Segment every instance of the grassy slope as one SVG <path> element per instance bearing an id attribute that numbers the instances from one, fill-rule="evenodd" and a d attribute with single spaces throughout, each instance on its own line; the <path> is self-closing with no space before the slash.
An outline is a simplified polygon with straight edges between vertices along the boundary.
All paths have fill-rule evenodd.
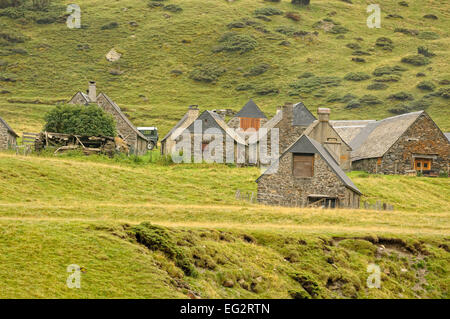
<path id="1" fill-rule="evenodd" d="M 317 75 L 342 77 L 350 71 L 372 72 L 378 66 L 400 64 L 401 57 L 416 53 L 418 46 L 424 45 L 437 54 L 430 65 L 422 67 L 407 66 L 400 82 L 392 84 L 386 91 L 369 91 L 365 89 L 371 80 L 359 82 L 344 81 L 342 86 L 325 90 L 322 97 L 309 94 L 300 97 L 312 111 L 323 105 L 332 107 L 334 119 L 380 118 L 389 116 L 387 110 L 393 106 L 386 96 L 399 91 L 409 91 L 418 99 L 426 93 L 415 88 L 416 84 L 424 79 L 436 82 L 449 77 L 448 63 L 449 57 L 449 6 L 447 1 L 409 1 L 409 7 L 403 7 L 392 1 L 379 1 L 382 9 L 382 29 L 369 29 L 366 25 L 366 1 L 355 0 L 352 5 L 341 1 L 314 0 L 309 8 L 295 8 L 287 1 L 276 4 L 253 0 L 242 0 L 233 2 L 205 0 L 170 0 L 169 3 L 178 4 L 184 9 L 182 13 L 171 13 L 168 20 L 161 9 L 146 8 L 147 1 L 125 0 L 111 2 L 104 0 L 91 1 L 81 0 L 83 30 L 70 30 L 62 23 L 41 26 L 31 22 L 23 24 L 5 17 L 0 17 L 1 28 L 7 31 L 16 30 L 30 37 L 29 41 L 14 46 L 27 49 L 28 55 L 1 56 L 1 60 L 9 62 L 0 71 L 15 74 L 19 80 L 15 83 L 1 82 L 0 85 L 12 93 L 0 95 L 0 113 L 18 132 L 26 130 L 37 131 L 42 127 L 42 115 L 58 100 L 68 100 L 77 90 L 85 90 L 87 80 L 96 79 L 100 90 L 106 92 L 123 107 L 137 125 L 157 125 L 163 134 L 180 118 L 189 104 L 199 104 L 202 109 L 221 108 L 240 109 L 249 97 L 253 97 L 269 115 L 273 115 L 277 106 L 300 98 L 288 96 L 289 84 L 305 71 L 312 72 Z M 251 17 L 254 9 L 271 6 L 287 11 L 297 11 L 302 17 L 298 23 L 279 16 L 272 17 L 272 22 L 260 22 L 272 33 L 264 34 L 249 27 L 235 31 L 255 36 L 259 44 L 256 50 L 244 54 L 234 53 L 211 53 L 221 35 L 228 31 L 227 24 L 245 17 Z M 312 42 L 287 37 L 273 31 L 278 25 L 291 26 L 302 30 L 313 31 L 312 25 L 332 11 L 338 12 L 332 18 L 350 30 L 343 39 L 319 29 L 319 38 Z M 382 99 L 384 103 L 376 106 L 367 106 L 354 110 L 345 110 L 345 104 L 325 102 L 332 93 L 361 95 L 372 94 Z M 197 63 L 211 63 L 227 68 L 227 73 L 215 84 L 196 83 L 187 77 Z M 448 100 L 435 97 L 428 111 L 444 130 L 450 130 Z M 235 92 L 236 85 L 250 82 L 256 86 L 269 84 L 280 89 L 280 95 L 258 96 L 253 91 Z M 371 56 L 365 57 L 368 63 L 355 63 L 351 61 L 351 50 L 345 46 L 357 37 L 365 39 L 360 43 L 364 51 L 374 48 Z M 393 32 L 396 27 L 436 32 L 441 37 L 437 40 L 428 40 Z M 392 53 L 375 48 L 375 40 L 383 35 L 393 39 L 395 47 Z M 244 77 L 249 68 L 260 63 L 268 63 L 272 68 L 262 76 Z M 103 57 L 113 46 L 124 54 L 122 59 L 114 66 Z M 100 27 L 113 21 L 120 23 L 118 29 L 100 31 Z M 119 76 L 109 75 L 109 69 L 120 67 L 125 73 Z M 427 13 L 435 13 L 440 19 L 431 21 L 421 17 Z M 401 14 L 405 19 L 385 19 L 386 14 Z M 89 44 L 91 51 L 77 50 L 78 44 Z M 279 46 L 281 40 L 290 40 L 291 47 Z M 174 68 L 185 73 L 177 77 L 170 73 Z M 416 78 L 417 71 L 426 73 L 426 78 Z M 135 28 L 128 24 L 134 20 L 140 25 Z M 39 99 L 43 104 L 28 103 Z M 144 94 L 148 101 L 139 96 Z"/>
<path id="2" fill-rule="evenodd" d="M 287 298 L 292 290 L 303 292 L 305 285 L 293 280 L 295 272 L 305 275 L 319 286 L 319 297 L 390 297 L 397 298 L 420 297 L 448 297 L 448 264 L 449 216 L 450 185 L 447 179 L 433 179 L 406 177 L 378 177 L 355 173 L 352 178 L 372 201 L 378 198 L 392 202 L 401 209 L 391 212 L 299 209 L 268 207 L 235 201 L 234 190 L 254 191 L 258 170 L 253 168 L 231 168 L 213 165 L 205 165 L 195 169 L 190 165 L 164 166 L 157 164 L 124 164 L 101 158 L 82 158 L 20 157 L 3 153 L 0 157 L 0 267 L 1 297 L 167 297 L 184 298 L 191 290 L 203 297 Z M 130 227 L 146 220 L 168 228 L 171 241 L 177 245 L 196 266 L 199 274 L 196 278 L 185 276 L 170 258 L 139 245 L 129 233 Z M 74 262 L 88 269 L 82 276 L 82 290 L 66 289 L 66 267 Z M 366 264 L 376 262 L 383 270 L 382 289 L 366 289 Z M 378 245 L 354 237 L 380 238 Z M 234 280 L 234 288 L 223 288 L 224 280 Z M 404 197 L 404 185 L 409 185 L 408 192 L 417 198 Z M 400 238 L 401 242 L 393 243 L 389 238 Z"/>

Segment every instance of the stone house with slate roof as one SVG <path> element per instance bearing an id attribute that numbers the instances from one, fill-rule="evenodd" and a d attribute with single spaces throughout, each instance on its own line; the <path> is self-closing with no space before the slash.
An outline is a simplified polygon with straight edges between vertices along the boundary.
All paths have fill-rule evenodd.
<path id="1" fill-rule="evenodd" d="M 267 122 L 267 118 L 265 114 L 261 110 L 254 102 L 251 98 L 245 105 L 228 123 L 229 128 L 239 129 L 239 128 L 245 131 L 248 129 L 253 129 L 257 131 Z"/>
<path id="2" fill-rule="evenodd" d="M 431 118 L 425 111 L 420 111 L 391 117 L 378 121 L 330 121 L 334 128 L 350 146 L 352 150 L 351 155 L 352 169 L 366 171 L 370 173 L 395 174 L 409 174 L 418 171 L 428 175 L 435 176 L 442 172 L 449 172 L 450 143 L 448 139 Z"/>
<path id="3" fill-rule="evenodd" d="M 96 82 L 90 82 L 87 94 L 82 92 L 77 92 L 68 103 L 86 105 L 93 103 L 95 103 L 105 111 L 111 114 L 115 120 L 118 134 L 130 147 L 131 153 L 138 155 L 146 154 L 148 141 L 146 137 L 140 132 L 136 128 L 122 111 L 118 105 L 104 93 L 100 93 L 97 97 L 96 90 Z"/>
<path id="4" fill-rule="evenodd" d="M 267 170 L 256 180 L 258 188 L 257 200 L 263 204 L 283 206 L 301 206 L 316 205 L 334 208 L 336 207 L 359 208 L 361 193 L 340 167 L 339 164 L 323 146 L 312 138 L 303 134 L 283 152 L 278 161 L 272 165 L 278 165 L 277 169 Z"/>
<path id="5" fill-rule="evenodd" d="M 214 112 L 206 110 L 194 121 L 187 127 L 183 130 L 177 130 L 177 135 L 173 136 L 173 137 L 177 143 L 181 142 L 185 134 L 189 134 L 191 141 L 191 155 L 207 152 L 210 144 L 219 138 L 221 138 L 222 149 L 223 153 L 223 163 L 232 162 L 232 163 L 243 164 L 247 163 L 246 152 L 247 143 L 244 138 L 226 124 L 220 115 Z M 197 140 L 201 141 L 196 145 Z M 240 159 L 237 158 L 241 155 Z M 229 157 L 227 159 L 227 153 Z"/>
<path id="6" fill-rule="evenodd" d="M 171 154 L 172 150 L 176 143 L 176 140 L 181 133 L 197 119 L 199 115 L 199 111 L 197 106 L 191 105 L 185 115 L 181 118 L 177 124 L 165 135 L 161 141 L 161 155 L 167 155 Z"/>
<path id="7" fill-rule="evenodd" d="M 18 136 L 13 129 L 9 126 L 7 122 L 0 117 L 0 150 L 6 150 L 14 147 L 18 144 L 16 140 Z"/>

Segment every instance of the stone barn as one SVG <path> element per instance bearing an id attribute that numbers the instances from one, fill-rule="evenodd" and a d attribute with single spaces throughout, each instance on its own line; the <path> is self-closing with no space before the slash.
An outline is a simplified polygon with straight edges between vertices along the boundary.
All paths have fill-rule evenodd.
<path id="1" fill-rule="evenodd" d="M 251 98 L 245 105 L 228 123 L 229 128 L 239 129 L 239 128 L 245 131 L 249 129 L 253 129 L 257 132 L 267 121 L 267 117 L 255 103 Z"/>
<path id="2" fill-rule="evenodd" d="M 190 125 L 198 118 L 199 114 L 198 106 L 190 106 L 186 114 L 179 121 L 164 137 L 161 141 L 161 154 L 166 155 L 171 154 L 173 147 L 175 146 L 177 137 Z"/>
<path id="3" fill-rule="evenodd" d="M 378 121 L 371 120 L 367 121 L 332 121 L 333 128 L 343 137 L 353 150 L 351 151 L 352 170 L 366 171 L 370 173 L 393 174 L 412 174 L 419 171 L 427 175 L 435 176 L 442 172 L 448 173 L 449 169 L 450 143 L 444 134 L 425 111 L 420 111 L 391 117 Z"/>
<path id="4" fill-rule="evenodd" d="M 14 147 L 18 144 L 16 140 L 18 136 L 19 137 L 15 132 L 7 123 L 7 122 L 0 117 L 0 150 L 6 150 Z"/>
<path id="5" fill-rule="evenodd" d="M 90 82 L 87 94 L 81 92 L 77 92 L 68 103 L 74 104 L 89 105 L 87 104 L 95 103 L 105 111 L 111 114 L 115 120 L 118 134 L 130 147 L 131 154 L 142 155 L 146 153 L 148 141 L 146 137 L 140 132 L 136 128 L 122 111 L 118 105 L 104 93 L 96 94 L 96 82 Z"/>
<path id="6" fill-rule="evenodd" d="M 361 193 L 341 168 L 339 164 L 327 150 L 318 142 L 306 135 L 302 135 L 281 155 L 277 163 L 273 164 L 271 168 L 267 170 L 256 180 L 258 188 L 257 200 L 262 204 L 282 206 L 318 206 L 334 208 L 359 208 Z"/>
<path id="7" fill-rule="evenodd" d="M 222 152 L 222 163 L 233 163 L 245 165 L 249 159 L 246 157 L 247 149 L 247 144 L 244 138 L 238 134 L 225 123 L 220 115 L 211 111 L 204 111 L 198 118 L 182 131 L 179 130 L 173 138 L 175 139 L 177 143 L 181 142 L 185 134 L 188 134 L 191 140 L 191 153 L 194 157 L 194 154 L 204 153 L 209 151 L 210 144 L 220 138 Z M 211 154 L 215 155 L 219 156 L 219 154 Z M 198 146 L 196 143 L 198 140 Z"/>

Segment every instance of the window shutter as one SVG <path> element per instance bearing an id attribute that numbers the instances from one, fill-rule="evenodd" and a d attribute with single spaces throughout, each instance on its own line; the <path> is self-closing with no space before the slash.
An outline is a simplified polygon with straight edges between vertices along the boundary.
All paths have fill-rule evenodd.
<path id="1" fill-rule="evenodd" d="M 293 175 L 296 177 L 313 177 L 314 173 L 314 155 L 293 154 Z"/>

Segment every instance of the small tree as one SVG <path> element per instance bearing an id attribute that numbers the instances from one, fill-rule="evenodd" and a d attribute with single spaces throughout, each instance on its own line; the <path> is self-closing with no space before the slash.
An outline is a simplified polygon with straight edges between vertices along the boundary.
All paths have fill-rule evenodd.
<path id="1" fill-rule="evenodd" d="M 112 137 L 116 135 L 116 126 L 113 117 L 98 106 L 60 105 L 46 114 L 45 119 L 46 123 L 43 129 L 48 132 L 90 136 L 110 136 Z"/>
<path id="2" fill-rule="evenodd" d="M 297 5 L 305 5 L 305 6 L 310 4 L 310 0 L 292 0 L 291 3 Z"/>

